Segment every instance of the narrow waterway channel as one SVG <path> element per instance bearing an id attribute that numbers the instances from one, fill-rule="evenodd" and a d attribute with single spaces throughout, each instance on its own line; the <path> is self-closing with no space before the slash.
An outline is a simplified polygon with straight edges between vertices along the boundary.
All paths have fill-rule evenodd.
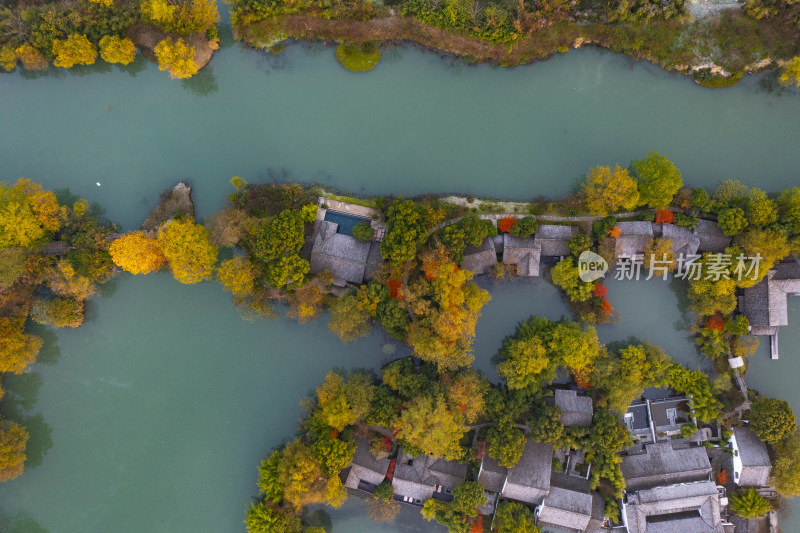
<path id="1" fill-rule="evenodd" d="M 38 75 L 14 74 L 0 77 L 0 154 L 4 180 L 24 176 L 98 201 L 126 228 L 136 227 L 164 188 L 183 178 L 193 182 L 200 216 L 215 212 L 230 189 L 229 178 L 236 173 L 252 182 L 294 179 L 367 194 L 456 192 L 523 199 L 564 193 L 592 164 L 625 163 L 654 149 L 674 159 L 690 184 L 709 186 L 730 176 L 772 191 L 795 184 L 800 163 L 800 98 L 797 92 L 774 93 L 763 78 L 749 78 L 733 90 L 709 91 L 657 68 L 597 50 L 579 50 L 538 65 L 509 69 L 467 65 L 408 47 L 390 50 L 376 70 L 360 77 L 344 71 L 333 59 L 333 50 L 318 45 L 290 46 L 282 56 L 271 57 L 227 44 L 197 80 L 179 84 L 141 60 L 131 69 L 99 67 Z M 218 285 L 181 286 L 165 275 L 119 278 L 108 293 L 92 300 L 87 322 L 80 330 L 50 332 L 39 363 L 23 376 L 8 378 L 2 414 L 29 425 L 32 435 L 25 475 L 0 487 L 0 520 L 9 532 L 241 532 L 244 505 L 256 494 L 256 467 L 266 450 L 292 436 L 302 409 L 299 403 L 332 367 L 376 367 L 404 351 L 380 333 L 346 346 L 326 331 L 325 319 L 304 326 L 285 319 L 250 324 L 241 320 Z M 611 283 L 609 300 L 623 315 L 619 323 L 599 328 L 604 342 L 634 336 L 660 344 L 681 363 L 702 364 L 686 332 L 682 292 L 668 282 Z M 555 319 L 569 312 L 554 288 L 541 279 L 491 286 L 493 297 L 478 325 L 475 366 L 494 376 L 490 358 L 517 322 L 537 313 Z M 771 363 L 763 347 L 755 357 L 747 382 L 769 395 L 787 399 L 800 411 L 800 393 L 791 378 L 800 374 L 800 313 L 792 300 L 792 327 L 781 333 L 781 361 Z M 336 532 L 399 531 L 440 531 L 410 510 L 394 525 L 376 526 L 361 515 L 358 502 L 331 513 Z"/>

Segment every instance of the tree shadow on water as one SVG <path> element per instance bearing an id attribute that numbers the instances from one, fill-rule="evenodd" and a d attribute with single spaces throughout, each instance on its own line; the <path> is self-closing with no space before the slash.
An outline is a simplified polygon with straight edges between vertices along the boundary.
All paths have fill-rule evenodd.
<path id="1" fill-rule="evenodd" d="M 26 455 L 25 468 L 30 469 L 39 466 L 47 452 L 53 445 L 52 428 L 45 421 L 42 413 L 27 414 L 36 405 L 39 391 L 44 382 L 41 374 L 30 372 L 25 374 L 9 376 L 3 381 L 6 391 L 2 404 L 3 417 L 18 423 L 26 428 L 30 436 L 26 446 Z"/>
<path id="2" fill-rule="evenodd" d="M 48 365 L 56 364 L 60 358 L 60 349 L 57 343 L 58 339 L 52 328 L 31 322 L 29 327 L 30 333 L 42 339 L 43 343 L 42 347 L 36 359 L 37 363 Z"/>
<path id="3" fill-rule="evenodd" d="M 13 515 L 0 515 L 0 526 L 4 533 L 48 533 L 48 530 L 43 527 L 35 520 L 31 514 L 26 511 L 20 511 Z"/>
<path id="4" fill-rule="evenodd" d="M 219 87 L 213 74 L 213 68 L 209 65 L 200 70 L 197 74 L 190 78 L 180 81 L 183 88 L 200 96 L 205 96 L 219 91 Z"/>

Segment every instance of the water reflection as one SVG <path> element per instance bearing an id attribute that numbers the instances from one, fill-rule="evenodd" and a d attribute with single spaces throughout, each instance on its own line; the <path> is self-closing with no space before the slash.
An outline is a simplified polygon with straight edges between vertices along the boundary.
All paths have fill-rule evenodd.
<path id="1" fill-rule="evenodd" d="M 6 388 L 6 393 L 1 404 L 3 417 L 13 421 L 25 427 L 30 435 L 26 448 L 26 460 L 24 465 L 26 470 L 32 469 L 42 464 L 43 459 L 49 449 L 53 447 L 52 427 L 44 421 L 44 416 L 40 413 L 31 414 L 28 412 L 35 407 L 39 393 L 44 381 L 41 375 L 35 372 L 29 372 L 18 376 L 14 375 L 9 376 L 3 381 Z"/>

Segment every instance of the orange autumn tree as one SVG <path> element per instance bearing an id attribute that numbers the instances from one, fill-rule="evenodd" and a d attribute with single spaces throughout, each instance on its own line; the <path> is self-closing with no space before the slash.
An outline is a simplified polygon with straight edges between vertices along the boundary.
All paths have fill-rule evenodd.
<path id="1" fill-rule="evenodd" d="M 110 245 L 109 252 L 114 263 L 125 271 L 135 274 L 146 274 L 160 269 L 166 263 L 166 258 L 162 252 L 157 239 L 153 236 L 141 231 L 134 231 L 117 239 Z"/>
<path id="2" fill-rule="evenodd" d="M 675 218 L 674 214 L 671 210 L 667 209 L 661 209 L 656 211 L 655 222 L 662 224 L 672 224 Z"/>
<path id="3" fill-rule="evenodd" d="M 725 320 L 722 315 L 718 313 L 709 318 L 706 324 L 707 329 L 715 331 L 722 332 L 725 324 Z"/>
<path id="4" fill-rule="evenodd" d="M 617 226 L 613 226 L 608 232 L 609 236 L 613 238 L 617 238 L 621 236 L 621 229 Z"/>
<path id="5" fill-rule="evenodd" d="M 498 220 L 498 227 L 500 231 L 504 233 L 508 233 L 517 223 L 517 219 L 513 217 L 505 217 Z"/>
<path id="6" fill-rule="evenodd" d="M 727 485 L 728 481 L 728 475 L 726 470 L 721 470 L 717 475 L 717 483 L 721 485 Z"/>

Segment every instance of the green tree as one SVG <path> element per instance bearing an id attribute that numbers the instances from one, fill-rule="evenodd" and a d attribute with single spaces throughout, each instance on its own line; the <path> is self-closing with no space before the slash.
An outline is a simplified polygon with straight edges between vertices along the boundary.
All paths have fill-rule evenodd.
<path id="1" fill-rule="evenodd" d="M 191 220 L 176 220 L 169 222 L 158 231 L 157 240 L 162 252 L 167 259 L 175 279 L 182 283 L 192 284 L 211 279 L 217 259 L 218 249 L 210 243 L 208 230 Z"/>
<path id="2" fill-rule="evenodd" d="M 777 221 L 778 215 L 778 207 L 776 202 L 768 197 L 764 190 L 757 189 L 750 189 L 745 204 L 745 215 L 751 226 L 760 227 L 768 226 Z"/>
<path id="3" fill-rule="evenodd" d="M 748 188 L 738 180 L 727 179 L 720 183 L 713 195 L 713 199 L 719 206 L 728 207 L 739 205 L 744 201 L 747 194 Z"/>
<path id="4" fill-rule="evenodd" d="M 680 171 L 669 159 L 655 152 L 649 152 L 647 157 L 632 164 L 637 181 L 641 203 L 653 208 L 663 208 L 668 206 L 683 183 Z"/>
<path id="5" fill-rule="evenodd" d="M 400 504 L 393 500 L 393 491 L 391 483 L 385 479 L 382 483 L 377 486 L 374 493 L 374 497 L 371 501 L 367 509 L 367 516 L 374 521 L 386 523 L 394 521 L 400 510 Z"/>
<path id="6" fill-rule="evenodd" d="M 510 229 L 509 233 L 513 236 L 524 238 L 532 237 L 536 232 L 538 228 L 538 223 L 537 219 L 531 216 L 527 216 L 517 220 L 517 223 Z"/>
<path id="7" fill-rule="evenodd" d="M 584 282 L 580 280 L 577 266 L 573 257 L 571 256 L 563 259 L 552 268 L 551 273 L 553 283 L 563 289 L 571 302 L 582 302 L 587 300 L 592 296 L 593 284 Z"/>
<path id="8" fill-rule="evenodd" d="M 648 343 L 644 343 L 640 345 L 629 345 L 601 361 L 596 368 L 593 378 L 596 388 L 602 392 L 604 398 L 605 406 L 612 411 L 619 414 L 625 413 L 632 402 L 643 394 L 645 388 L 667 386 L 669 379 L 669 374 L 673 363 L 670 357 L 659 348 Z"/>
<path id="9" fill-rule="evenodd" d="M 311 449 L 321 466 L 323 472 L 326 476 L 331 477 L 338 476 L 343 469 L 352 461 L 356 448 L 355 442 L 351 439 L 350 441 L 345 441 L 332 437 L 328 431 L 315 439 L 311 445 Z"/>
<path id="10" fill-rule="evenodd" d="M 56 297 L 48 299 L 38 299 L 31 310 L 31 318 L 37 323 L 57 328 L 62 327 L 78 327 L 84 322 L 84 301 L 73 298 Z"/>
<path id="11" fill-rule="evenodd" d="M 691 192 L 691 197 L 690 204 L 693 209 L 700 212 L 707 213 L 711 211 L 713 206 L 713 203 L 707 191 L 701 188 L 693 188 Z"/>
<path id="12" fill-rule="evenodd" d="M 309 262 L 296 254 L 283 256 L 266 267 L 266 278 L 271 285 L 278 288 L 287 288 L 296 287 L 302 285 L 310 268 Z"/>
<path id="13" fill-rule="evenodd" d="M 255 259 L 265 264 L 275 261 L 285 255 L 296 255 L 301 249 L 305 241 L 304 234 L 305 220 L 300 210 L 286 209 L 268 221 L 261 224 L 257 231 L 251 247 L 251 252 Z"/>
<path id="14" fill-rule="evenodd" d="M 773 466 L 773 473 L 775 481 L 775 486 L 780 495 L 786 498 L 791 498 L 800 495 L 800 434 L 796 432 L 774 446 L 776 457 Z"/>
<path id="15" fill-rule="evenodd" d="M 387 214 L 387 229 L 386 234 L 380 245 L 382 257 L 398 266 L 415 259 L 418 245 L 424 242 L 427 235 L 422 216 L 419 209 L 411 200 L 398 200 L 391 205 Z"/>
<path id="16" fill-rule="evenodd" d="M 537 533 L 540 531 L 535 524 L 535 517 L 530 508 L 520 503 L 503 500 L 498 504 L 496 514 L 492 526 L 494 531 L 498 533 Z"/>
<path id="17" fill-rule="evenodd" d="M 722 404 L 716 397 L 716 388 L 704 372 L 697 370 L 690 370 L 675 364 L 670 373 L 670 385 L 677 391 L 690 396 L 692 409 L 695 416 L 700 422 L 707 423 L 718 418 L 722 408 Z"/>
<path id="18" fill-rule="evenodd" d="M 272 507 L 266 506 L 261 503 L 254 503 L 246 509 L 246 518 L 244 521 L 248 533 L 300 533 L 301 529 L 301 523 L 299 518 L 285 513 Z"/>
<path id="19" fill-rule="evenodd" d="M 565 429 L 564 424 L 560 421 L 561 412 L 560 408 L 553 406 L 547 406 L 540 402 L 535 407 L 528 423 L 530 430 L 530 438 L 535 441 L 542 442 L 553 445 L 558 445 L 563 438 Z"/>
<path id="20" fill-rule="evenodd" d="M 795 235 L 800 234 L 800 188 L 796 187 L 792 187 L 781 192 L 778 199 L 780 221 L 787 229 L 791 234 Z"/>
<path id="21" fill-rule="evenodd" d="M 370 241 L 374 235 L 374 229 L 369 222 L 359 222 L 353 227 L 352 232 L 354 238 L 360 241 Z"/>
<path id="22" fill-rule="evenodd" d="M 728 236 L 734 236 L 740 233 L 748 226 L 748 222 L 744 212 L 740 207 L 733 207 L 731 208 L 724 209 L 719 213 L 718 222 L 723 231 L 724 234 Z"/>
<path id="23" fill-rule="evenodd" d="M 503 378 L 510 389 L 523 389 L 534 385 L 538 386 L 542 378 L 550 378 L 555 368 L 548 356 L 542 341 L 539 337 L 533 336 L 525 339 L 511 339 L 506 342 L 500 352 L 502 360 L 497 366 L 497 373 Z"/>
<path id="24" fill-rule="evenodd" d="M 29 435 L 26 429 L 17 423 L 5 420 L 0 420 L 0 482 L 4 482 L 15 478 L 22 474 L 23 470 L 23 466 L 26 459 L 26 447 Z"/>
<path id="25" fill-rule="evenodd" d="M 621 450 L 632 445 L 632 438 L 626 426 L 615 416 L 603 408 L 595 410 L 593 422 L 587 435 L 582 444 L 587 461 L 592 463 L 592 471 L 590 481 L 593 488 L 597 486 L 602 478 L 608 479 L 615 490 L 615 496 L 620 497 L 625 485 L 620 468 L 621 458 L 616 454 Z"/>
<path id="26" fill-rule="evenodd" d="M 484 494 L 484 488 L 481 482 L 477 481 L 463 481 L 456 486 L 452 491 L 453 499 L 452 504 L 453 510 L 467 516 L 476 516 L 479 514 L 478 507 L 485 505 L 487 500 Z"/>
<path id="27" fill-rule="evenodd" d="M 459 442 L 466 430 L 459 416 L 453 413 L 447 408 L 446 403 L 442 397 L 420 396 L 410 402 L 402 412 L 395 426 L 398 438 L 424 453 L 441 457 L 450 460 L 460 459 L 463 453 Z"/>
<path id="28" fill-rule="evenodd" d="M 593 215 L 604 215 L 621 209 L 630 210 L 636 207 L 639 203 L 639 193 L 636 182 L 629 174 L 627 170 L 616 165 L 614 169 L 604 166 L 595 167 L 589 170 L 582 192 L 584 196 L 586 206 Z"/>
<path id="29" fill-rule="evenodd" d="M 505 423 L 488 429 L 486 439 L 488 455 L 497 461 L 499 465 L 508 468 L 512 468 L 518 462 L 522 455 L 526 440 L 522 431 L 509 423 Z"/>
<path id="30" fill-rule="evenodd" d="M 768 511 L 772 509 L 772 505 L 762 496 L 753 487 L 737 494 L 731 495 L 731 508 L 735 514 L 745 519 L 757 518 L 765 515 Z"/>
<path id="31" fill-rule="evenodd" d="M 336 299 L 330 309 L 331 318 L 328 324 L 329 330 L 335 334 L 344 342 L 349 342 L 369 334 L 372 328 L 371 321 L 371 315 L 356 291 L 351 291 Z"/>
<path id="32" fill-rule="evenodd" d="M 770 444 L 775 444 L 794 433 L 797 429 L 796 418 L 788 402 L 774 398 L 758 397 L 752 404 L 750 416 L 750 426 L 754 433 L 762 440 Z"/>

